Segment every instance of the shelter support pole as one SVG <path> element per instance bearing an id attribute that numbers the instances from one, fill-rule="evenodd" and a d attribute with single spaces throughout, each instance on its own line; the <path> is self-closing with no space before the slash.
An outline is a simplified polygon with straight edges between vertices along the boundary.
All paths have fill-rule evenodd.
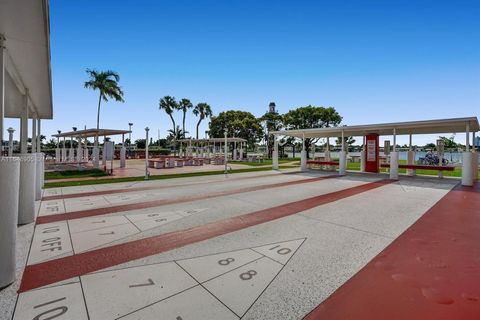
<path id="1" fill-rule="evenodd" d="M 32 128 L 31 145 L 31 153 L 36 153 L 37 137 L 37 123 L 35 114 L 33 114 L 32 117 L 31 121 L 32 123 Z"/>
<path id="2" fill-rule="evenodd" d="M 122 134 L 122 146 L 120 150 L 120 168 L 124 168 L 126 165 L 126 156 L 125 139 L 124 134 Z"/>
<path id="3" fill-rule="evenodd" d="M 0 184 L 0 216 L 1 220 L 0 227 L 0 289 L 9 285 L 15 281 L 16 261 L 16 237 L 18 216 L 19 194 L 20 160 L 18 157 L 1 157 L 4 158 L 0 162 L 0 181 L 5 182 Z"/>
<path id="4" fill-rule="evenodd" d="M 394 180 L 398 180 L 398 169 L 399 159 L 399 155 L 396 149 L 396 130 L 394 127 L 393 132 L 393 150 L 390 154 L 390 179 Z"/>
<path id="5" fill-rule="evenodd" d="M 473 177 L 474 181 L 477 181 L 478 179 L 478 167 L 479 161 L 478 154 L 476 151 L 476 132 L 473 132 L 472 135 L 472 143 L 473 165 Z"/>
<path id="6" fill-rule="evenodd" d="M 63 137 L 63 141 L 62 154 L 62 162 L 67 162 L 67 154 L 66 143 L 66 139 L 67 138 Z"/>
<path id="7" fill-rule="evenodd" d="M 341 150 L 339 154 L 339 174 L 341 175 L 345 175 L 346 173 L 347 157 L 347 153 L 345 150 L 345 139 L 344 132 L 342 129 L 341 140 Z"/>
<path id="8" fill-rule="evenodd" d="M 302 138 L 302 143 L 301 160 L 301 171 L 306 171 L 307 167 L 307 157 L 305 145 L 305 135 L 303 135 Z"/>
<path id="9" fill-rule="evenodd" d="M 233 160 L 237 160 L 237 146 L 236 141 L 234 141 L 234 145 L 233 156 Z"/>
<path id="10" fill-rule="evenodd" d="M 278 140 L 276 135 L 274 135 L 274 146 L 272 156 L 272 168 L 273 170 L 277 170 L 279 169 L 278 152 Z"/>
<path id="11" fill-rule="evenodd" d="M 228 149 L 227 136 L 227 132 L 225 129 L 225 133 L 224 138 L 225 139 L 224 144 L 224 156 L 225 170 L 225 174 L 229 173 L 228 172 Z"/>
<path id="12" fill-rule="evenodd" d="M 474 161 L 474 155 L 471 151 L 470 153 L 469 143 L 470 127 L 468 121 L 466 124 L 466 150 L 463 154 L 462 167 L 462 185 L 465 186 L 473 186 L 474 182 L 474 175 L 473 171 Z"/>
<path id="13" fill-rule="evenodd" d="M 107 149 L 106 142 L 106 137 L 105 135 L 103 140 L 102 157 L 102 165 L 105 169 L 106 165 L 106 160 L 107 162 L 106 155 L 106 147 Z M 146 141 L 146 147 L 149 143 L 148 138 Z"/>
<path id="14" fill-rule="evenodd" d="M 23 112 L 21 118 L 21 124 L 20 141 L 21 145 L 20 152 L 23 154 L 27 153 L 28 151 L 27 141 L 28 137 L 28 117 L 29 113 L 28 106 L 28 89 L 26 89 L 26 92 L 24 96 L 24 101 Z"/>
<path id="15" fill-rule="evenodd" d="M 412 141 L 412 134 L 410 134 L 409 137 L 409 149 L 407 152 L 407 164 L 409 165 L 413 165 L 415 162 L 415 156 L 416 152 L 413 150 Z M 408 176 L 415 176 L 416 174 L 416 170 L 414 169 L 407 169 L 407 171 L 406 171 Z"/>
<path id="16" fill-rule="evenodd" d="M 38 121 L 37 130 L 37 152 L 41 152 L 41 119 L 39 118 L 36 120 Z"/>
<path id="17" fill-rule="evenodd" d="M 148 180 L 149 178 L 148 162 L 149 155 L 148 154 L 149 142 L 148 144 L 149 138 L 149 129 L 147 126 L 145 129 L 146 137 L 145 142 L 146 140 L 145 149 L 145 180 Z"/>
<path id="18" fill-rule="evenodd" d="M 0 33 L 0 158 L 3 154 L 4 128 L 5 106 L 5 59 L 6 53 L 5 40 L 4 36 Z"/>
<path id="19" fill-rule="evenodd" d="M 360 170 L 361 172 L 365 172 L 366 160 L 366 152 L 365 143 L 366 139 L 365 135 L 363 136 L 362 137 L 362 146 L 360 158 Z"/>

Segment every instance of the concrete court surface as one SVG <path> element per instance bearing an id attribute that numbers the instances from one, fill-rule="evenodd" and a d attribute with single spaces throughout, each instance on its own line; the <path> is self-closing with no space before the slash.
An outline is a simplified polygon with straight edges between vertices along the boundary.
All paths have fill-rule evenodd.
<path id="1" fill-rule="evenodd" d="M 39 217 L 32 236 L 33 225 L 19 227 L 18 260 L 18 281 L 0 293 L 1 308 L 0 319 L 282 319 L 302 319 L 361 269 L 451 190 L 459 181 L 450 179 L 404 178 L 397 182 L 385 181 L 385 176 L 351 174 L 341 177 L 328 173 L 277 173 L 272 171 L 221 176 L 215 176 L 50 189 L 45 190 L 44 199 L 39 206 Z"/>

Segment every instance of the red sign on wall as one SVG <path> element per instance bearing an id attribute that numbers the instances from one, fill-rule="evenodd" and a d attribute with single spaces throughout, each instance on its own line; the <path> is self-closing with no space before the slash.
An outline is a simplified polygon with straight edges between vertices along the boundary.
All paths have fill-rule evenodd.
<path id="1" fill-rule="evenodd" d="M 366 160 L 365 171 L 367 172 L 371 172 L 378 173 L 379 171 L 379 138 L 378 134 L 370 134 L 366 135 Z"/>

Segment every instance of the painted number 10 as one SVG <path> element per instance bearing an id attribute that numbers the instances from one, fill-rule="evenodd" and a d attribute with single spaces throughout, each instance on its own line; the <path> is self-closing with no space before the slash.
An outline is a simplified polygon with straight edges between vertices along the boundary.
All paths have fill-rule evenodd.
<path id="1" fill-rule="evenodd" d="M 285 255 L 290 253 L 291 251 L 291 249 L 287 248 L 281 248 L 276 251 L 276 252 L 281 255 Z M 278 246 L 275 246 L 269 249 L 270 250 L 274 250 L 280 247 L 280 245 L 276 245 Z"/>

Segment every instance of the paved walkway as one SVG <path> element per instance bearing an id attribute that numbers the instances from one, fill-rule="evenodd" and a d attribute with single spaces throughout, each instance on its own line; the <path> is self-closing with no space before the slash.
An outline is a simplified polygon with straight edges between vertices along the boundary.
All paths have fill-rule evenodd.
<path id="1" fill-rule="evenodd" d="M 403 255 L 397 248 L 397 242 L 426 219 L 431 223 L 421 229 L 453 227 L 456 219 L 438 220 L 430 212 L 444 207 L 454 200 L 446 200 L 454 194 L 458 204 L 466 193 L 477 196 L 473 190 L 453 189 L 457 181 L 416 178 L 404 178 L 396 182 L 386 180 L 385 176 L 352 174 L 342 177 L 324 173 L 285 173 L 266 172 L 169 180 L 50 189 L 45 191 L 29 252 L 19 252 L 25 261 L 19 269 L 19 281 L 0 294 L 3 319 L 10 319 L 16 302 L 13 319 L 156 319 L 186 320 L 191 319 L 300 319 L 307 316 L 313 319 L 336 319 L 331 314 L 319 317 L 326 310 L 345 310 L 336 318 L 355 319 L 364 313 L 352 307 L 372 304 L 367 298 L 356 304 L 347 296 L 335 297 L 382 256 L 377 254 L 391 250 L 396 259 Z M 466 302 L 477 307 L 475 287 L 465 288 L 463 303 L 449 293 L 454 302 L 445 305 L 432 301 L 432 296 L 438 298 L 438 287 L 432 286 L 417 306 L 428 305 L 454 307 Z M 467 279 L 478 271 L 475 250 L 479 244 L 466 241 L 460 233 L 450 245 L 468 248 L 464 253 L 473 256 L 465 266 L 462 279 Z M 417 260 L 426 265 L 443 266 L 434 256 L 421 253 Z M 391 278 L 393 282 L 415 283 L 408 278 L 417 275 L 399 272 L 400 276 Z M 389 301 L 382 290 L 388 286 L 378 284 L 379 294 L 369 297 L 378 303 L 382 300 Z M 462 219 L 473 230 L 479 230 L 478 219 Z M 369 313 L 369 319 L 391 319 L 384 313 Z M 471 206 L 461 206 L 467 213 L 475 209 L 473 201 Z M 450 281 L 445 273 L 436 282 Z M 474 308 L 468 315 L 480 315 Z M 423 237 L 414 246 L 422 246 Z M 372 286 L 376 283 L 368 277 L 368 281 Z M 388 262 L 382 270 L 389 270 Z"/>

